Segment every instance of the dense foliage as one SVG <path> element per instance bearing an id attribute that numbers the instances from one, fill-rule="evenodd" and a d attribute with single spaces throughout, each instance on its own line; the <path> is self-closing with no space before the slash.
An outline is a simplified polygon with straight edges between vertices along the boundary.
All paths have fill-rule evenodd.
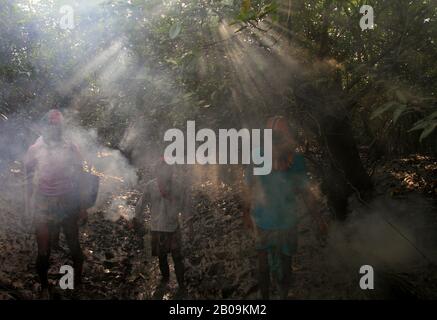
<path id="1" fill-rule="evenodd" d="M 96 128 L 102 141 L 122 150 L 132 159 L 139 144 L 152 149 L 161 143 L 163 130 L 174 126 L 183 127 L 189 118 L 213 128 L 222 127 L 262 126 L 267 116 L 280 113 L 289 116 L 307 147 L 322 155 L 323 165 L 319 163 L 320 176 L 331 185 L 332 171 L 344 173 L 345 181 L 335 183 L 345 196 L 350 193 L 349 185 L 363 193 L 370 188 L 365 167 L 359 155 L 363 150 L 372 159 L 398 154 L 420 152 L 436 154 L 435 134 L 437 125 L 437 46 L 437 7 L 435 1 L 329 0 L 227 0 L 159 1 L 155 0 L 103 1 L 18 1 L 0 0 L 0 114 L 2 123 L 16 113 L 34 119 L 55 105 L 70 111 L 84 126 Z M 360 7 L 365 4 L 372 5 L 375 15 L 375 29 L 364 30 L 360 28 Z M 74 14 L 74 29 L 60 28 L 60 21 L 66 13 L 60 9 L 65 5 L 71 6 Z"/>

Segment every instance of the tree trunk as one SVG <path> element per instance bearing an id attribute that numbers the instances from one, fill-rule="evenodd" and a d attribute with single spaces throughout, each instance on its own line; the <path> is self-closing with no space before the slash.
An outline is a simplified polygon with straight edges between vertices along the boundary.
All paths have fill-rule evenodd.
<path id="1" fill-rule="evenodd" d="M 331 87 L 324 90 L 319 89 L 314 86 L 312 81 L 302 81 L 302 79 L 295 87 L 294 91 L 297 104 L 310 115 L 313 120 L 317 121 L 320 131 L 319 144 L 324 153 L 322 191 L 327 197 L 329 206 L 333 212 L 336 219 L 342 220 L 346 219 L 348 210 L 348 198 L 354 191 L 363 199 L 367 198 L 371 195 L 372 185 L 371 180 L 364 167 L 359 156 L 358 150 L 346 112 L 342 105 L 346 100 L 342 98 L 341 92 Z"/>

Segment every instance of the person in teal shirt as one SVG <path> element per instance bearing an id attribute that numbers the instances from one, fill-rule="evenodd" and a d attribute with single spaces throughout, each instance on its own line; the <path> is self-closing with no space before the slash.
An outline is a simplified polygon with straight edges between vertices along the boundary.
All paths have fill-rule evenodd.
<path id="1" fill-rule="evenodd" d="M 252 206 L 252 216 L 256 225 L 265 230 L 286 230 L 295 226 L 297 222 L 297 196 L 301 190 L 305 188 L 308 182 L 306 172 L 305 161 L 303 155 L 295 153 L 290 164 L 282 170 L 274 170 L 268 175 L 257 176 L 247 175 L 247 181 L 251 184 L 257 183 L 262 188 L 263 196 L 255 196 Z M 254 179 L 258 179 L 255 183 Z"/>
<path id="2" fill-rule="evenodd" d="M 270 272 L 275 275 L 279 285 L 281 299 L 286 299 L 288 295 L 292 270 L 291 265 L 293 256 L 297 249 L 297 225 L 298 197 L 301 195 L 310 212 L 315 214 L 314 206 L 315 202 L 312 198 L 308 188 L 309 184 L 304 156 L 296 152 L 296 146 L 287 122 L 284 117 L 273 117 L 268 120 L 267 128 L 272 130 L 272 172 L 267 175 L 261 175 L 255 176 L 248 170 L 245 175 L 246 182 L 245 203 L 243 215 L 247 226 L 254 230 L 256 237 L 256 248 L 258 252 L 259 274 L 259 287 L 263 299 L 268 299 L 270 294 Z"/>

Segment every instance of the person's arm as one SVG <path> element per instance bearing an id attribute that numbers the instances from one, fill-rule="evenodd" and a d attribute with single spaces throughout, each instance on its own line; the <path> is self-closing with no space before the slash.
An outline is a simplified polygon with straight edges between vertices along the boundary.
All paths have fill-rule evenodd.
<path id="1" fill-rule="evenodd" d="M 308 183 L 306 183 L 303 188 L 301 188 L 300 194 L 306 208 L 307 213 L 310 215 L 313 222 L 316 226 L 317 230 L 317 236 L 323 243 L 326 239 L 328 229 L 328 225 L 325 219 L 322 214 L 318 199 L 315 196 Z"/>
<path id="2" fill-rule="evenodd" d="M 251 217 L 251 206 L 252 192 L 253 192 L 249 182 L 249 178 L 246 175 L 245 181 L 243 184 L 242 193 L 242 217 L 244 226 L 249 230 L 252 231 L 254 230 L 254 226 L 253 221 Z M 250 170 L 246 170 L 246 174 L 252 174 L 247 172 Z"/>
<path id="3" fill-rule="evenodd" d="M 307 190 L 302 193 L 302 197 L 305 205 L 307 207 L 307 211 L 311 216 L 313 221 L 317 227 L 317 235 L 321 241 L 325 242 L 328 230 L 328 224 L 326 220 L 323 215 L 319 205 L 318 206 L 318 201 L 314 196 L 311 190 L 308 187 Z"/>
<path id="4" fill-rule="evenodd" d="M 26 187 L 25 194 L 25 219 L 31 218 L 31 206 L 30 204 L 33 193 L 33 180 L 37 163 L 35 155 L 35 151 L 33 145 L 28 150 L 25 157 L 24 161 L 25 177 L 25 189 Z"/>
<path id="5" fill-rule="evenodd" d="M 177 207 L 178 214 L 180 213 L 182 219 L 178 221 L 185 227 L 183 228 L 186 232 L 187 237 L 190 242 L 193 240 L 194 233 L 193 218 L 193 210 L 195 209 L 192 200 L 192 188 L 191 190 L 193 176 L 191 175 L 190 171 L 186 170 L 182 171 L 178 171 L 174 170 L 173 173 L 171 183 L 171 196 L 172 206 Z"/>
<path id="6" fill-rule="evenodd" d="M 74 172 L 76 172 L 78 179 L 79 196 L 80 200 L 79 223 L 82 225 L 86 224 L 88 217 L 88 213 L 86 209 L 83 204 L 83 199 L 88 195 L 82 193 L 90 189 L 82 184 L 86 182 L 82 178 L 84 159 L 77 145 L 71 144 L 73 160 Z"/>
<path id="7" fill-rule="evenodd" d="M 182 216 L 182 220 L 187 229 L 187 234 L 189 241 L 192 241 L 194 236 L 193 214 L 194 207 L 193 204 L 191 196 L 191 188 L 187 188 L 182 192 L 183 194 L 183 198 L 181 199 L 182 205 L 182 211 L 181 209 Z"/>
<path id="8" fill-rule="evenodd" d="M 312 219 L 317 226 L 317 230 L 318 234 L 321 238 L 325 238 L 327 234 L 328 225 L 322 215 L 320 206 L 318 201 L 310 187 L 310 183 L 305 164 L 303 156 L 299 164 L 301 168 L 301 173 L 299 177 L 298 187 L 298 191 L 303 201 L 306 208 Z"/>

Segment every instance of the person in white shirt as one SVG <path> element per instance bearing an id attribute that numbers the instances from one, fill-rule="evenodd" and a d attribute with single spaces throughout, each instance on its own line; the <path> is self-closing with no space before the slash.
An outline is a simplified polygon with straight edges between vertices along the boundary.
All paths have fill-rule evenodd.
<path id="1" fill-rule="evenodd" d="M 182 187 L 178 182 L 175 176 L 175 170 L 174 166 L 168 165 L 162 160 L 157 165 L 155 171 L 157 177 L 145 184 L 145 189 L 137 204 L 133 223 L 135 228 L 139 233 L 143 233 L 145 216 L 144 212 L 148 204 L 150 211 L 150 224 L 151 236 L 152 256 L 158 257 L 160 270 L 163 284 L 167 283 L 169 279 L 169 267 L 167 257 L 171 253 L 174 264 L 177 282 L 181 291 L 185 290 L 184 279 L 184 266 L 181 248 L 182 242 L 179 220 L 180 212 L 186 217 L 188 212 L 187 207 L 186 187 Z"/>

